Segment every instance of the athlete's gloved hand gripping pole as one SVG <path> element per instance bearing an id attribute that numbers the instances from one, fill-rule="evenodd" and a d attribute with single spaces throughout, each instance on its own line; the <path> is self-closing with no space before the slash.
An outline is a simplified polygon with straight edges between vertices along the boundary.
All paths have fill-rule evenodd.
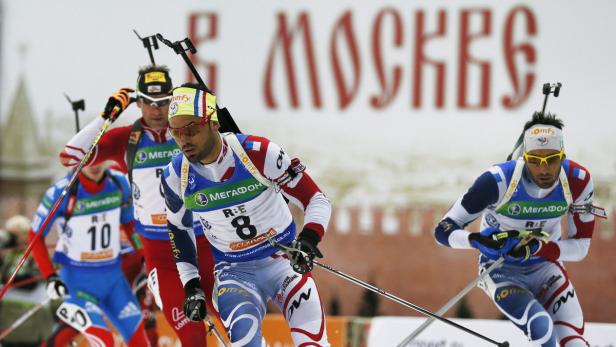
<path id="1" fill-rule="evenodd" d="M 127 88 L 123 88 L 110 97 L 104 110 L 101 115 L 105 120 L 98 134 L 93 141 L 90 147 L 77 167 L 71 178 L 58 199 L 51 208 L 49 213 L 45 219 L 41 224 L 39 230 L 35 230 L 35 235 L 30 242 L 14 271 L 9 278 L 6 284 L 0 291 L 0 300 L 1 300 L 15 278 L 17 273 L 21 269 L 35 244 L 41 236 L 42 231 L 46 229 L 50 221 L 76 181 L 80 172 L 88 161 L 100 139 L 112 123 L 134 100 L 128 95 L 134 90 Z"/>
<path id="2" fill-rule="evenodd" d="M 500 347 L 509 347 L 508 341 L 498 342 L 472 330 L 458 324 L 446 318 L 437 315 L 421 307 L 400 298 L 381 289 L 328 266 L 313 259 L 312 263 L 338 276 L 364 288 L 389 299 L 406 307 L 414 310 L 430 317 L 432 317 L 452 326 L 486 341 Z M 266 236 L 271 245 L 286 253 L 289 258 L 292 254 L 297 252 L 304 253 L 302 250 L 283 245 L 271 238 Z M 304 254 L 304 257 L 309 257 L 309 254 Z"/>
<path id="3" fill-rule="evenodd" d="M 184 287 L 185 295 L 185 300 L 183 306 L 183 310 L 185 315 L 190 321 L 197 322 L 205 321 L 208 329 L 208 333 L 213 333 L 219 342 L 221 344 L 226 347 L 228 346 L 214 325 L 207 317 L 206 297 L 200 285 L 200 282 L 198 278 L 194 278 L 189 280 Z"/>
<path id="4" fill-rule="evenodd" d="M 288 255 L 290 262 L 294 271 L 301 274 L 311 272 L 314 266 L 314 257 L 323 258 L 323 256 L 317 245 L 319 241 L 319 237 L 316 232 L 308 228 L 305 228 L 294 241 L 290 244 Z"/>
<path id="5" fill-rule="evenodd" d="M 539 229 L 521 231 L 513 230 L 500 233 L 493 233 L 494 246 L 498 248 L 505 246 L 505 239 L 510 238 L 517 238 L 521 239 L 508 254 L 515 252 L 520 252 L 520 250 L 525 250 L 529 243 L 539 237 L 545 237 L 545 234 Z M 474 288 L 477 286 L 480 281 L 498 267 L 505 261 L 505 256 L 501 256 L 487 268 L 481 272 L 479 276 L 472 281 L 445 304 L 434 314 L 441 316 L 447 312 Z M 430 325 L 435 321 L 435 318 L 430 317 L 401 342 L 396 347 L 405 347 Z M 476 233 L 476 235 L 481 235 Z"/>

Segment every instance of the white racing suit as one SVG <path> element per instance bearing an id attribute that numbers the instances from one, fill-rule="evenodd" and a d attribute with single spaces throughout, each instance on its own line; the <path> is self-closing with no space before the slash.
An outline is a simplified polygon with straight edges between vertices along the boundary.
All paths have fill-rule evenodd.
<path id="1" fill-rule="evenodd" d="M 594 226 L 594 216 L 589 211 L 575 210 L 571 207 L 591 206 L 593 193 L 592 181 L 587 170 L 573 161 L 564 159 L 558 180 L 550 188 L 542 189 L 535 185 L 525 171 L 524 160 L 518 159 L 495 165 L 477 179 L 471 188 L 456 202 L 436 228 L 435 236 L 440 244 L 454 248 L 471 248 L 468 238 L 469 232 L 463 228 L 483 213 L 481 229 L 492 227 L 502 230 L 518 230 L 541 229 L 549 234 L 548 240 L 541 241 L 539 248 L 530 259 L 521 262 L 506 257 L 504 264 L 490 273 L 479 285 L 495 303 L 501 312 L 525 334 L 533 346 L 556 347 L 589 346 L 584 337 L 584 319 L 578 297 L 563 265 L 562 261 L 581 261 L 588 252 Z M 568 234 L 566 239 L 561 238 L 561 218 L 565 214 L 568 218 Z M 482 255 L 480 259 L 480 272 L 485 270 L 493 261 Z"/>
<path id="2" fill-rule="evenodd" d="M 290 326 L 294 342 L 298 346 L 329 346 L 322 307 L 315 283 L 310 274 L 300 275 L 294 272 L 287 258 L 267 242 L 269 237 L 284 245 L 290 244 L 296 236 L 295 224 L 282 194 L 305 211 L 303 232 L 310 231 L 322 237 L 327 225 L 331 211 L 330 203 L 305 171 L 293 172 L 291 159 L 276 145 L 261 137 L 233 134 L 221 138 L 223 145 L 218 159 L 209 165 L 189 163 L 182 155 L 176 156 L 164 170 L 162 183 L 166 195 L 169 228 L 173 236 L 171 241 L 183 285 L 199 275 L 194 249 L 193 220 L 199 221 L 211 245 L 215 261 L 215 282 L 213 299 L 234 346 L 266 346 L 261 331 L 261 322 L 266 312 L 266 302 L 271 298 L 282 311 Z"/>

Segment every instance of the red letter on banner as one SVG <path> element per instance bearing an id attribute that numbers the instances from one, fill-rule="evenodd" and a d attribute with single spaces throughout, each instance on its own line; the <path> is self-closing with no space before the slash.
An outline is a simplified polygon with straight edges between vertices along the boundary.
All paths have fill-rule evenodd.
<path id="1" fill-rule="evenodd" d="M 271 46 L 266 67 L 264 79 L 264 95 L 267 107 L 275 109 L 277 104 L 273 94 L 272 86 L 273 82 L 273 69 L 275 54 L 278 48 L 282 50 L 286 70 L 284 74 L 286 76 L 291 103 L 292 108 L 298 108 L 299 104 L 294 64 L 292 57 L 292 44 L 294 39 L 294 35 L 300 30 L 303 35 L 304 47 L 308 68 L 313 105 L 317 108 L 321 108 L 321 99 L 318 78 L 308 14 L 303 11 L 299 16 L 298 23 L 294 31 L 290 33 L 287 23 L 286 15 L 283 13 L 278 13 L 278 29 Z"/>
<path id="2" fill-rule="evenodd" d="M 213 40 L 217 38 L 217 27 L 218 22 L 217 14 L 210 12 L 205 12 L 201 13 L 193 13 L 189 15 L 189 37 L 198 51 L 196 54 L 188 54 L 198 72 L 202 66 L 205 70 L 205 77 L 201 76 L 206 84 L 212 91 L 216 91 L 217 73 L 217 66 L 213 63 L 209 63 L 204 60 L 199 59 L 199 52 L 203 52 L 198 47 L 201 43 Z M 196 80 L 190 70 L 188 70 L 186 81 L 195 82 Z M 206 30 L 203 33 L 203 35 L 199 35 L 199 24 L 203 23 Z"/>
<path id="3" fill-rule="evenodd" d="M 460 18 L 460 47 L 459 56 L 458 88 L 457 106 L 462 109 L 478 108 L 480 109 L 489 107 L 490 91 L 490 73 L 491 67 L 489 61 L 482 61 L 472 57 L 469 52 L 469 47 L 472 41 L 477 38 L 489 36 L 491 32 L 491 12 L 487 9 L 482 10 L 462 10 Z M 468 84 L 468 69 L 470 64 L 475 64 L 479 65 L 480 71 L 480 89 L 479 93 L 480 97 L 479 105 L 475 107 L 469 105 L 467 98 Z M 470 33 L 470 18 L 473 13 L 480 15 L 482 20 L 481 32 L 473 34 Z"/>
<path id="4" fill-rule="evenodd" d="M 413 94 L 413 99 L 412 106 L 418 109 L 421 105 L 422 89 L 422 68 L 424 64 L 432 64 L 436 70 L 436 107 L 441 109 L 444 105 L 445 83 L 445 63 L 429 59 L 425 55 L 425 46 L 428 40 L 437 37 L 444 37 L 446 29 L 446 12 L 443 10 L 438 10 L 438 16 L 437 31 L 432 34 L 426 34 L 424 30 L 424 11 L 416 11 L 415 48 Z"/>
<path id="5" fill-rule="evenodd" d="M 372 38 L 372 52 L 378 81 L 380 86 L 381 94 L 372 96 L 370 100 L 372 107 L 377 108 L 383 108 L 393 101 L 399 89 L 401 80 L 402 68 L 398 65 L 394 65 L 389 83 L 386 77 L 382 51 L 381 33 L 384 19 L 388 15 L 392 16 L 394 27 L 394 46 L 398 48 L 402 47 L 403 37 L 402 19 L 396 9 L 389 8 L 380 11 L 373 25 Z"/>
<path id="6" fill-rule="evenodd" d="M 349 105 L 356 95 L 361 77 L 361 62 L 356 40 L 353 32 L 352 15 L 351 11 L 347 11 L 338 21 L 333 30 L 330 50 L 331 54 L 332 66 L 339 98 L 339 108 L 344 109 Z M 341 66 L 338 50 L 338 39 L 340 35 L 348 47 L 353 69 L 352 82 L 350 86 L 346 84 L 344 73 Z"/>
<path id="7" fill-rule="evenodd" d="M 514 21 L 518 13 L 522 15 L 525 20 L 526 26 L 526 32 L 529 37 L 534 37 L 537 32 L 537 26 L 535 17 L 529 8 L 525 7 L 515 7 L 506 18 L 503 43 L 504 55 L 508 73 L 513 87 L 513 95 L 503 96 L 502 101 L 503 106 L 510 109 L 518 107 L 528 98 L 535 79 L 535 75 L 533 71 L 527 71 L 524 77 L 524 86 L 520 85 L 520 79 L 523 77 L 519 75 L 518 68 L 516 64 L 516 57 L 518 53 L 522 54 L 525 61 L 529 67 L 533 67 L 536 60 L 536 51 L 533 45 L 527 41 L 516 45 L 513 41 L 514 29 Z"/>

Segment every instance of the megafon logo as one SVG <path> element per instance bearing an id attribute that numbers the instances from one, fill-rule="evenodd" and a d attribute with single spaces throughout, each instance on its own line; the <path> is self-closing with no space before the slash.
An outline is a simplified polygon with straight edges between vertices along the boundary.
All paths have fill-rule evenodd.
<path id="1" fill-rule="evenodd" d="M 177 307 L 173 307 L 172 310 L 171 315 L 172 313 L 172 319 L 175 324 L 175 329 L 178 330 L 182 329 L 185 325 L 189 323 L 189 322 L 185 315 L 181 309 Z"/>
<path id="2" fill-rule="evenodd" d="M 195 201 L 198 205 L 203 206 L 204 206 L 208 204 L 208 200 L 207 196 L 203 193 L 197 193 L 195 196 Z"/>
<path id="3" fill-rule="evenodd" d="M 512 215 L 519 215 L 521 212 L 521 208 L 519 204 L 515 203 L 513 204 L 511 204 L 508 208 L 508 213 Z"/>
<path id="4" fill-rule="evenodd" d="M 147 159 L 147 153 L 143 151 L 139 151 L 138 153 L 137 151 L 136 159 L 138 163 L 144 163 Z"/>

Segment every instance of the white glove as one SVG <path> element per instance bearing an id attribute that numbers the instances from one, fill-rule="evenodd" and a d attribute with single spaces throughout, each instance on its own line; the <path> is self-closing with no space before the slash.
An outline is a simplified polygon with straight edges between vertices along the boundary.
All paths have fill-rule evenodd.
<path id="1" fill-rule="evenodd" d="M 49 298 L 53 300 L 61 299 L 68 294 L 67 288 L 60 278 L 56 274 L 52 274 L 54 275 L 49 276 L 47 280 L 46 291 Z"/>

